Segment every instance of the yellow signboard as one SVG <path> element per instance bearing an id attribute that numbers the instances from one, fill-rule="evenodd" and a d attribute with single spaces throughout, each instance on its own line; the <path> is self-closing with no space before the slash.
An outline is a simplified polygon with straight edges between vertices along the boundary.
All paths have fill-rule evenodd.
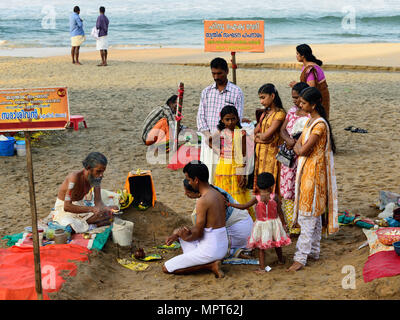
<path id="1" fill-rule="evenodd" d="M 218 21 L 206 20 L 204 22 L 204 46 L 206 52 L 264 52 L 264 20 L 241 20 L 237 21 L 223 20 Z"/>
<path id="2" fill-rule="evenodd" d="M 65 129 L 69 121 L 69 108 L 67 87 L 57 87 L 53 88 L 41 88 L 19 89 L 0 89 L 0 132 L 11 131 L 30 131 L 53 130 Z"/>

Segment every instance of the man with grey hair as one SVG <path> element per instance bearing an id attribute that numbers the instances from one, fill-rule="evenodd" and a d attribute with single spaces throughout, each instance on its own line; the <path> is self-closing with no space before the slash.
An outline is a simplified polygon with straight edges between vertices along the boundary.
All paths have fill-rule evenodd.
<path id="1" fill-rule="evenodd" d="M 98 152 L 91 152 L 82 163 L 84 168 L 79 171 L 75 171 L 67 175 L 59 190 L 53 216 L 53 220 L 64 226 L 69 225 L 78 233 L 86 232 L 89 228 L 89 224 L 93 224 L 97 227 L 112 223 L 113 211 L 119 211 L 119 206 L 107 206 L 103 203 L 101 195 L 101 183 L 107 164 L 107 158 L 102 154 Z M 88 195 L 93 187 L 93 200 L 89 199 Z"/>

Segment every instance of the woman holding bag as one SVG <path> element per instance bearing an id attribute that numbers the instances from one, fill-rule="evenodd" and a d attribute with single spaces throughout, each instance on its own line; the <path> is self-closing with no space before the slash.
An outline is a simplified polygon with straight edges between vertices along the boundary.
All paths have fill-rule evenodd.
<path id="1" fill-rule="evenodd" d="M 300 138 L 294 147 L 294 151 L 299 157 L 296 178 L 294 211 L 295 221 L 300 225 L 301 231 L 296 246 L 296 251 L 293 264 L 287 271 L 296 271 L 305 266 L 308 258 L 319 259 L 321 234 L 324 227 L 329 235 L 339 230 L 338 219 L 338 211 L 336 178 L 334 170 L 333 154 L 336 150 L 329 122 L 326 118 L 325 110 L 321 103 L 321 94 L 315 87 L 305 88 L 301 93 L 300 104 L 301 109 L 310 115 L 310 119 L 308 120 Z"/>
<path id="2" fill-rule="evenodd" d="M 297 156 L 294 155 L 291 166 L 286 166 L 285 164 L 281 163 L 280 180 L 280 193 L 282 197 L 282 208 L 289 231 L 290 234 L 300 234 L 300 229 L 293 226 L 293 215 L 295 192 L 295 187 L 297 164 Z M 304 89 L 309 87 L 307 83 L 299 82 L 293 86 L 292 91 L 293 107 L 288 111 L 284 122 L 280 130 L 280 134 L 285 143 L 285 147 L 290 150 L 292 150 L 298 138 L 294 136 L 296 128 L 295 124 L 298 120 L 303 121 L 309 118 L 309 114 L 305 113 L 300 107 L 300 94 Z"/>

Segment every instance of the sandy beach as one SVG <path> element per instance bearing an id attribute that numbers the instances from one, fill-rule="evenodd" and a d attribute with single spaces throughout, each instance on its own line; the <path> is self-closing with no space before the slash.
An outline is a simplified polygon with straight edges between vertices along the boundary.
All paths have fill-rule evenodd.
<path id="1" fill-rule="evenodd" d="M 144 248 L 146 253 L 157 252 L 163 255 L 164 261 L 178 253 L 156 251 L 153 247 L 164 242 L 167 235 L 177 226 L 188 222 L 195 203 L 184 195 L 182 186 L 183 172 L 168 170 L 165 164 L 149 164 L 146 159 L 146 148 L 140 138 L 143 120 L 152 109 L 163 104 L 169 96 L 176 93 L 180 81 L 185 84 L 182 124 L 195 129 L 197 110 L 202 89 L 213 82 L 207 62 L 220 55 L 230 61 L 230 53 L 204 53 L 202 49 L 160 48 L 155 49 L 121 50 L 109 49 L 108 67 L 97 67 L 100 57 L 99 52 L 83 52 L 80 57 L 83 66 L 72 65 L 70 55 L 40 58 L 0 57 L 2 76 L 0 83 L 1 88 L 18 88 L 67 86 L 71 113 L 84 115 L 89 128 L 85 129 L 49 132 L 33 143 L 33 158 L 38 218 L 46 218 L 55 202 L 59 186 L 69 172 L 81 168 L 84 157 L 93 150 L 105 153 L 109 161 L 102 187 L 113 191 L 123 188 L 128 171 L 139 169 L 151 169 L 157 195 L 156 206 L 145 211 L 128 208 L 122 218 L 135 222 L 133 244 Z M 285 270 L 292 261 L 295 243 L 282 249 L 288 261 L 284 267 L 276 264 L 274 251 L 267 253 L 266 262 L 273 270 L 265 275 L 254 274 L 254 266 L 240 265 L 223 265 L 225 279 L 215 279 L 211 273 L 202 272 L 188 276 L 163 275 L 161 269 L 162 262 L 151 262 L 148 271 L 136 272 L 122 267 L 116 262 L 117 250 L 110 239 L 102 252 L 94 253 L 89 262 L 80 264 L 78 275 L 67 280 L 60 292 L 51 295 L 51 299 L 207 299 L 211 300 L 230 299 L 399 299 L 400 276 L 375 280 L 369 283 L 363 281 L 362 270 L 369 253 L 368 247 L 356 250 L 367 239 L 359 227 L 342 226 L 337 235 L 321 240 L 321 258 L 295 274 L 288 274 Z M 334 158 L 339 196 L 339 210 L 374 218 L 380 211 L 370 206 L 378 200 L 379 190 L 385 190 L 400 193 L 399 128 L 400 72 L 353 70 L 325 70 L 331 96 L 330 119 L 338 151 Z M 262 54 L 238 53 L 237 84 L 242 88 L 245 98 L 245 117 L 255 120 L 255 109 L 260 107 L 257 91 L 262 84 L 270 82 L 276 85 L 286 110 L 292 107 L 289 82 L 299 79 L 300 73 L 295 69 L 240 68 L 240 63 L 295 63 L 295 46 L 271 46 Z M 0 185 L 3 191 L 0 201 L 0 237 L 19 232 L 31 224 L 28 187 L 25 157 L 0 157 Z M 326 45 L 311 45 L 316 56 L 326 64 L 400 67 L 399 43 L 389 44 Z M 342 268 L 347 265 L 355 266 L 356 273 L 356 289 L 342 289 Z M 350 125 L 368 130 L 368 134 L 354 133 L 343 130 Z M 118 253 L 128 258 L 129 252 L 125 250 Z M 168 211 L 168 217 L 161 216 L 161 211 Z M 175 65 L 187 63 L 200 65 Z"/>

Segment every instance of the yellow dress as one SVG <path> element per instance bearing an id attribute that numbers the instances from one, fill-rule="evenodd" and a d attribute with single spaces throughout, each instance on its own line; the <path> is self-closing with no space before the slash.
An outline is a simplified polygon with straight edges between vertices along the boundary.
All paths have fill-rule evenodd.
<path id="1" fill-rule="evenodd" d="M 240 204 L 245 204 L 251 200 L 251 196 L 247 188 L 243 189 L 239 187 L 239 176 L 244 175 L 243 171 L 245 166 L 243 159 L 241 146 L 242 142 L 242 137 L 246 135 L 246 131 L 236 127 L 235 133 L 228 129 L 227 128 L 221 131 L 221 142 L 220 144 L 221 148 L 220 157 L 215 171 L 214 184 L 215 186 L 219 187 L 227 192 Z M 250 208 L 248 212 L 255 221 L 254 209 Z"/>
<path id="2" fill-rule="evenodd" d="M 282 142 L 280 135 L 280 130 L 278 129 L 274 134 L 270 143 L 255 143 L 255 150 L 254 191 L 256 191 L 257 175 L 262 173 L 267 172 L 271 173 L 274 177 L 275 181 L 275 185 L 273 189 L 273 192 L 279 195 L 280 185 L 279 181 L 280 175 L 280 164 L 278 160 L 277 162 L 276 155 L 278 152 L 278 147 Z M 260 133 L 265 133 L 272 124 L 273 120 L 282 121 L 282 124 L 285 119 L 286 114 L 284 110 L 279 110 L 266 117 L 261 120 Z"/>

